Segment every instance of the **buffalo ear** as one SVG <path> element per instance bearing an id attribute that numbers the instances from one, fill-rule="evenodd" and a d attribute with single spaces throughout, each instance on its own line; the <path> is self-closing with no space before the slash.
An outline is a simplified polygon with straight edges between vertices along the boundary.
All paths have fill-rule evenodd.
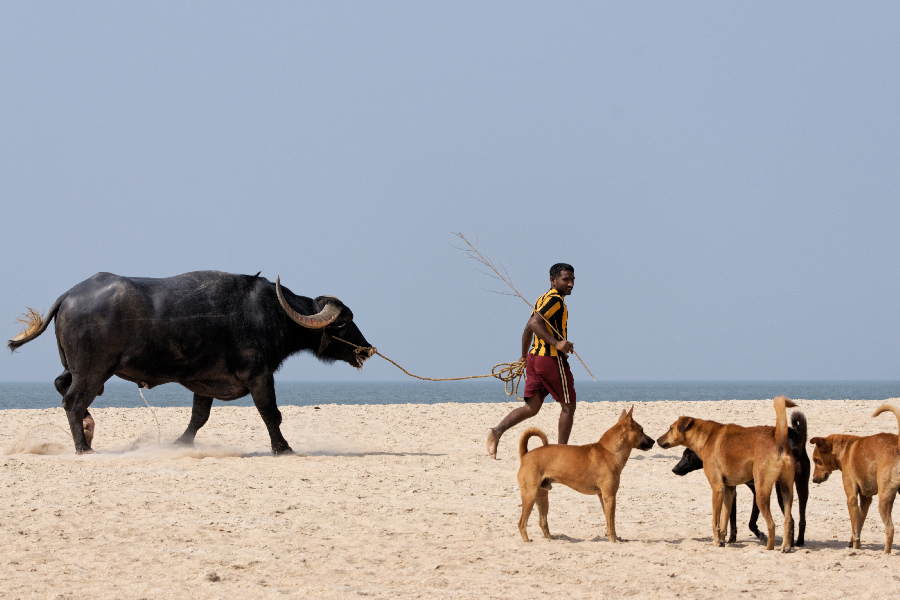
<path id="1" fill-rule="evenodd" d="M 820 452 L 832 452 L 832 443 L 825 438 L 819 437 L 815 437 L 810 440 L 810 444 L 816 445 Z"/>
<path id="2" fill-rule="evenodd" d="M 330 344 L 331 342 L 331 336 L 327 332 L 323 331 L 321 340 L 318 352 L 318 355 L 322 355 Z"/>
<path id="3" fill-rule="evenodd" d="M 678 428 L 679 433 L 683 433 L 690 429 L 694 424 L 694 419 L 689 417 L 679 419 Z"/>

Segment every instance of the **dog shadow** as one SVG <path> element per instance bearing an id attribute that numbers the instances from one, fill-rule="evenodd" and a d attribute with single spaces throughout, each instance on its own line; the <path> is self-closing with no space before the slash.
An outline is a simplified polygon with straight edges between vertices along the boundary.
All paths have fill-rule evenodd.
<path id="1" fill-rule="evenodd" d="M 805 545 L 798 548 L 809 550 L 844 550 L 861 552 L 870 551 L 874 551 L 883 552 L 884 548 L 884 542 L 860 543 L 860 549 L 856 550 L 849 547 L 849 540 L 841 540 L 806 540 Z"/>
<path id="2" fill-rule="evenodd" d="M 336 451 L 323 450 L 321 451 L 312 451 L 298 452 L 296 456 L 302 456 L 311 457 L 315 456 L 334 457 L 355 457 L 378 456 L 389 456 L 398 457 L 413 456 L 436 457 L 448 456 L 447 454 L 439 453 L 407 452 L 388 452 L 376 451 L 368 452 Z"/>

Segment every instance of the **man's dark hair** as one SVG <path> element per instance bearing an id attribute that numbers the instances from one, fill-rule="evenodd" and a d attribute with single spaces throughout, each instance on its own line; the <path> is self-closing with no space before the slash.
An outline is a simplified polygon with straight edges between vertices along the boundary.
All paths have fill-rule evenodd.
<path id="1" fill-rule="evenodd" d="M 550 269 L 550 277 L 555 278 L 559 276 L 563 271 L 571 271 L 574 275 L 574 267 L 566 263 L 555 263 Z"/>

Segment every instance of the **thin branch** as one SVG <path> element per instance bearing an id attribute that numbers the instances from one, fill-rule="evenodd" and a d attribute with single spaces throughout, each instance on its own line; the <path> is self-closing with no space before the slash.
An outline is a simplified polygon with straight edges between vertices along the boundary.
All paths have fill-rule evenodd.
<path id="1" fill-rule="evenodd" d="M 469 251 L 464 248 L 460 248 L 468 257 L 478 261 L 492 270 L 497 278 L 501 280 L 509 286 L 515 294 L 532 309 L 532 313 L 535 313 L 534 308 L 530 302 L 523 296 L 509 280 L 508 276 L 508 272 L 502 264 L 498 262 L 501 269 L 503 269 L 506 276 L 500 272 L 493 262 L 480 253 L 475 245 L 474 245 L 460 232 L 453 233 L 461 239 L 469 246 Z M 596 382 L 596 379 L 578 354 L 573 349 L 573 353 Z M 563 337 L 561 335 L 546 318 L 541 315 L 557 336 Z"/>

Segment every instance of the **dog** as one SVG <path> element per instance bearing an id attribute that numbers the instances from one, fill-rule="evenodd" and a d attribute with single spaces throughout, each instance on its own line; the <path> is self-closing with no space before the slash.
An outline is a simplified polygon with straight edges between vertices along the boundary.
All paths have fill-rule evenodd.
<path id="1" fill-rule="evenodd" d="M 789 445 L 796 462 L 795 486 L 799 503 L 799 533 L 796 540 L 796 546 L 805 546 L 806 506 L 808 500 L 811 469 L 810 459 L 806 449 L 807 433 L 807 422 L 805 416 L 799 411 L 794 411 L 791 415 L 791 426 L 788 430 Z M 695 452 L 686 447 L 680 461 L 671 471 L 680 476 L 703 468 L 703 462 Z M 767 536 L 759 530 L 757 525 L 759 513 L 759 509 L 754 500 L 750 519 L 748 525 L 751 532 L 761 541 L 767 542 Z M 733 544 L 736 540 L 736 494 L 730 512 L 730 531 L 727 542 Z M 776 496 L 780 509 L 784 512 L 783 502 L 780 490 L 776 485 Z M 755 487 L 752 481 L 745 484 L 749 487 L 755 498 Z M 791 546 L 795 545 L 792 534 Z"/>
<path id="2" fill-rule="evenodd" d="M 789 448 L 786 408 L 797 406 L 782 395 L 773 400 L 776 416 L 776 427 L 744 427 L 681 416 L 658 441 L 661 448 L 683 445 L 696 452 L 703 462 L 704 470 L 712 490 L 714 545 L 723 546 L 736 486 L 754 480 L 756 487 L 756 503 L 768 527 L 767 550 L 774 549 L 775 524 L 770 509 L 771 490 L 777 483 L 780 487 L 784 504 L 784 534 L 781 552 L 789 552 L 792 529 L 791 507 L 793 499 L 793 483 L 795 478 L 796 462 Z"/>
<path id="3" fill-rule="evenodd" d="M 90 446 L 94 436 L 95 426 L 95 422 L 93 418 L 86 409 L 85 414 L 83 421 L 83 424 L 87 445 Z"/>
<path id="4" fill-rule="evenodd" d="M 549 509 L 549 493 L 553 483 L 561 483 L 581 493 L 598 495 L 605 515 L 607 538 L 614 543 L 619 542 L 615 528 L 615 503 L 621 473 L 633 449 L 648 450 L 653 447 L 654 441 L 643 432 L 643 428 L 633 420 L 633 407 L 627 413 L 624 409 L 618 420 L 596 443 L 578 446 L 557 444 L 549 446 L 546 435 L 539 428 L 529 428 L 522 434 L 519 444 L 520 466 L 517 477 L 522 500 L 522 511 L 518 526 L 523 541 L 530 542 L 526 529 L 527 523 L 535 503 L 538 507 L 540 527 L 545 538 L 551 539 L 547 517 Z M 528 451 L 528 440 L 534 436 L 538 436 L 544 446 Z"/>
<path id="5" fill-rule="evenodd" d="M 881 433 L 865 437 L 839 434 L 812 438 L 809 442 L 816 446 L 812 457 L 815 467 L 813 481 L 818 484 L 826 481 L 833 470 L 841 470 L 852 530 L 849 548 L 860 549 L 860 533 L 873 497 L 879 495 L 879 510 L 886 532 L 884 554 L 891 554 L 894 531 L 891 513 L 894 501 L 900 487 L 900 435 Z M 891 412 L 896 416 L 900 430 L 900 408 L 885 404 L 875 411 L 873 418 L 884 412 Z"/>

